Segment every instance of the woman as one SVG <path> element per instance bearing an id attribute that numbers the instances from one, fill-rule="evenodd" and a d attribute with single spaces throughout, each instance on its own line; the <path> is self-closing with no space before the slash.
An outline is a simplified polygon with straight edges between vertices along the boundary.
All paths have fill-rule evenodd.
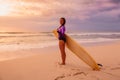
<path id="1" fill-rule="evenodd" d="M 66 40 L 65 35 L 65 29 L 66 31 L 65 27 L 66 19 L 64 18 L 60 18 L 60 27 L 57 29 L 59 42 L 59 48 L 61 53 L 62 63 L 59 64 L 61 65 L 65 65 L 66 56 L 65 49 L 65 44 Z"/>

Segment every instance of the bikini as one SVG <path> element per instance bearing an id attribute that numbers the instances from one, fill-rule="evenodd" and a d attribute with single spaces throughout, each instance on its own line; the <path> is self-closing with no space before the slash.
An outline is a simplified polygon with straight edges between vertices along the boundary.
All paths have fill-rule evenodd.
<path id="1" fill-rule="evenodd" d="M 60 40 L 64 40 L 62 41 L 66 42 L 65 33 L 65 26 L 60 26 L 62 27 L 59 27 L 57 31 L 59 35 L 58 36 L 59 41 Z"/>

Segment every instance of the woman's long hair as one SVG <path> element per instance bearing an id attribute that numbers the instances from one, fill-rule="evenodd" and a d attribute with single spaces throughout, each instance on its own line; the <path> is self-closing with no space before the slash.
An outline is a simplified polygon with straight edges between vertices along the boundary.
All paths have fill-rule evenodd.
<path id="1" fill-rule="evenodd" d="M 64 26 L 66 23 L 66 19 L 63 17 L 59 18 L 62 19 L 64 21 L 62 25 L 60 26 Z"/>

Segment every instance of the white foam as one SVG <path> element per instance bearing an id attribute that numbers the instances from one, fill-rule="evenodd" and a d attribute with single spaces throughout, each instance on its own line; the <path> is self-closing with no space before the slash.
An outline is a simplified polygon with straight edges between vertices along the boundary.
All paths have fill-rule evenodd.
<path id="1" fill-rule="evenodd" d="M 81 33 L 83 32 L 79 33 L 77 33 L 73 32 L 75 33 L 67 33 L 70 35 L 78 35 L 78 36 L 82 35 L 80 36 L 85 35 L 120 35 L 120 32 L 95 32 L 97 33 L 93 32 L 91 32 L 87 33 L 89 32 Z"/>

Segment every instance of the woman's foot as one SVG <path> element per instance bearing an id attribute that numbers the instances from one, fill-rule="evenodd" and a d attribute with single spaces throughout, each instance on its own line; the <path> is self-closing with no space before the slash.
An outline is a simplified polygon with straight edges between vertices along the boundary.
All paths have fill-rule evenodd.
<path id="1" fill-rule="evenodd" d="M 65 63 L 57 63 L 60 65 L 65 65 Z"/>
<path id="2" fill-rule="evenodd" d="M 61 63 L 60 65 L 65 65 L 65 63 Z"/>

